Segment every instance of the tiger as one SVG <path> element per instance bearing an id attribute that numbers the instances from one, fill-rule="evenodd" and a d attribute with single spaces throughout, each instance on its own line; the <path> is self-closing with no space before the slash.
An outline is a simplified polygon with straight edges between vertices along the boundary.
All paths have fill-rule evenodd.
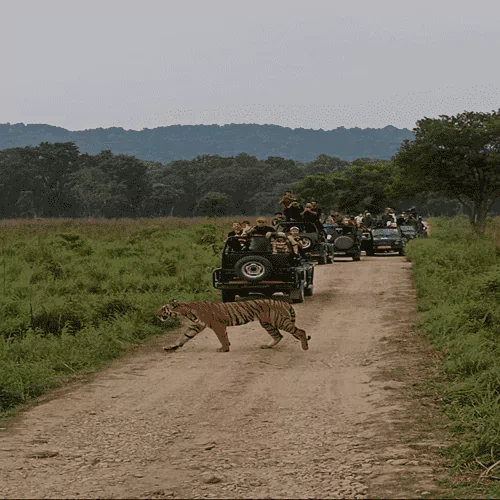
<path id="1" fill-rule="evenodd" d="M 186 317 L 192 323 L 184 333 L 179 337 L 175 343 L 164 347 L 164 351 L 172 351 L 177 349 L 193 338 L 207 327 L 212 329 L 221 343 L 221 347 L 216 352 L 229 352 L 230 344 L 227 333 L 227 327 L 242 325 L 257 320 L 273 339 L 268 343 L 260 346 L 264 349 L 268 349 L 277 345 L 284 338 L 278 330 L 284 330 L 292 335 L 301 342 L 302 350 L 309 350 L 308 341 L 311 337 L 306 335 L 305 331 L 295 326 L 296 315 L 293 307 L 289 302 L 271 299 L 260 299 L 229 303 L 199 302 L 179 302 L 175 300 L 162 306 L 157 310 L 156 315 L 162 322 L 170 318 L 178 316 Z"/>

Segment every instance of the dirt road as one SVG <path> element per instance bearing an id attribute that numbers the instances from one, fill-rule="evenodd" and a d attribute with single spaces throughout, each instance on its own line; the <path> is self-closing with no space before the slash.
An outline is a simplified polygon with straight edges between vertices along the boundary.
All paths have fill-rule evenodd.
<path id="1" fill-rule="evenodd" d="M 258 346 L 269 338 L 258 323 L 229 329 L 231 353 L 214 352 L 219 345 L 215 335 L 208 329 L 176 353 L 163 353 L 160 347 L 178 334 L 171 333 L 96 376 L 91 383 L 75 387 L 28 411 L 13 428 L 0 432 L 0 494 L 4 497 L 41 497 L 242 498 L 414 497 L 433 487 L 431 461 L 418 447 L 405 444 L 410 429 L 408 392 L 391 374 L 406 363 L 392 339 L 411 343 L 416 308 L 409 264 L 401 256 L 362 257 L 362 262 L 347 261 L 316 267 L 315 296 L 297 307 L 297 324 L 311 334 L 310 351 L 301 351 L 300 344 L 287 334 L 275 350 L 261 350 Z M 153 315 L 157 304 L 151 304 Z"/>

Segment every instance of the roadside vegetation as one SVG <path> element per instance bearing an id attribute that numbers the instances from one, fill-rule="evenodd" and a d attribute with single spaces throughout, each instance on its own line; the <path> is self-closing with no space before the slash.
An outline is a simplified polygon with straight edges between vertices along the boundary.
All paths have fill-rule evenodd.
<path id="1" fill-rule="evenodd" d="M 165 218 L 131 220 L 79 219 L 7 220 L 0 223 L 0 415 L 5 413 L 79 373 L 91 372 L 110 359 L 118 357 L 128 346 L 141 343 L 151 336 L 165 332 L 165 326 L 154 317 L 157 307 L 174 298 L 187 301 L 216 299 L 217 295 L 211 285 L 211 272 L 217 265 L 223 240 L 229 224 L 228 220 L 184 219 Z"/>
<path id="2" fill-rule="evenodd" d="M 500 498 L 500 218 L 487 221 L 485 235 L 478 235 L 465 217 L 449 219 L 441 218 L 431 219 L 432 238 L 415 240 L 409 247 L 408 254 L 413 263 L 415 282 L 417 288 L 419 309 L 423 313 L 420 326 L 441 354 L 441 375 L 435 386 L 450 421 L 454 444 L 446 451 L 458 473 L 457 477 L 458 483 L 470 473 L 476 480 L 480 475 L 481 483 L 475 483 L 475 487 L 486 488 L 486 497 Z"/>

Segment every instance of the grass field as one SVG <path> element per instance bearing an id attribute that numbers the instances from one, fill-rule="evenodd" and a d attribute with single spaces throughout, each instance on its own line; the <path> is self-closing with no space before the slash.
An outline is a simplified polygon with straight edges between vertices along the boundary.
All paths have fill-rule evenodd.
<path id="1" fill-rule="evenodd" d="M 218 295 L 211 285 L 211 270 L 218 266 L 225 233 L 229 230 L 230 220 L 222 219 L 217 220 L 164 218 L 137 220 L 54 219 L 48 220 L 0 220 L 0 415 L 79 373 L 93 371 L 108 360 L 119 356 L 128 345 L 140 343 L 151 336 L 165 331 L 165 327 L 155 317 L 155 310 L 170 299 L 191 300 L 218 300 Z"/>
<path id="2" fill-rule="evenodd" d="M 490 221 L 485 235 L 481 237 L 472 233 L 465 219 L 438 219 L 431 220 L 432 238 L 418 240 L 409 245 L 408 254 L 413 263 L 415 280 L 422 319 L 420 326 L 441 353 L 441 378 L 435 385 L 451 425 L 451 433 L 456 444 L 447 452 L 454 466 L 463 473 L 472 473 L 477 477 L 483 472 L 484 483 L 488 490 L 486 496 L 500 498 L 500 389 L 500 218 Z"/>

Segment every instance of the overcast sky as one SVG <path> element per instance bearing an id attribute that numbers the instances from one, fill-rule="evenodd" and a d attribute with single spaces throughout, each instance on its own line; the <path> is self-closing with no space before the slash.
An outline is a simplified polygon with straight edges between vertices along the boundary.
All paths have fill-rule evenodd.
<path id="1" fill-rule="evenodd" d="M 381 127 L 388 125 L 413 128 L 417 119 L 465 111 L 489 111 L 500 108 L 500 0 L 200 0 L 1 0 L 0 41 L 2 48 L 0 87 L 0 123 L 46 123 L 74 130 L 114 126 L 137 129 L 176 124 L 271 123 L 294 128 Z"/>

